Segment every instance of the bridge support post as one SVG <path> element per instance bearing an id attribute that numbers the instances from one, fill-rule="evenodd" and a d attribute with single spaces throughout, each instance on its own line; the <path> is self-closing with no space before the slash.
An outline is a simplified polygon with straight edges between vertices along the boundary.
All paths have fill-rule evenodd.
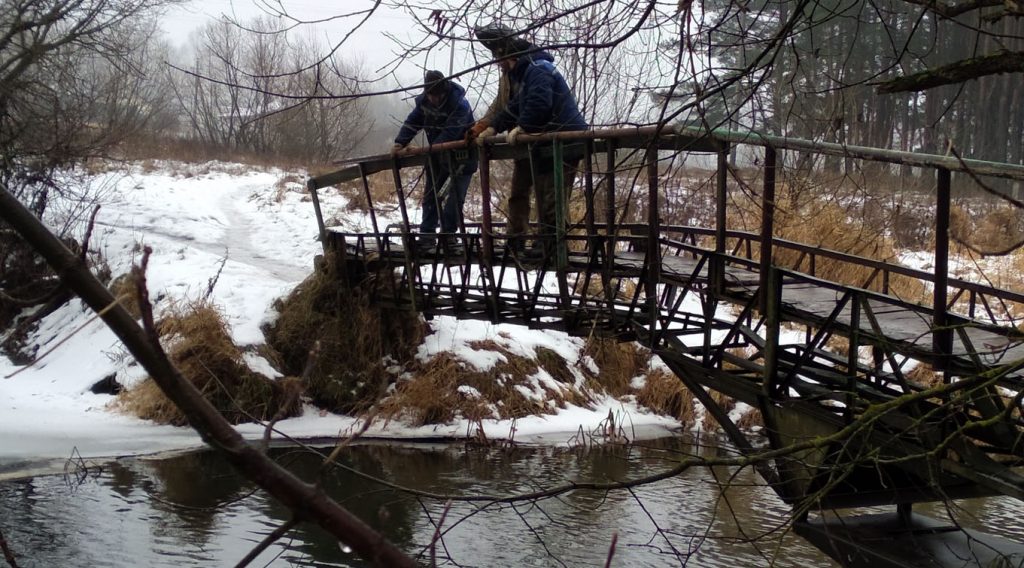
<path id="1" fill-rule="evenodd" d="M 364 194 L 367 202 L 367 207 L 371 219 L 371 223 L 376 241 L 378 254 L 383 253 L 383 250 L 379 227 L 373 203 L 370 189 L 368 184 L 368 180 L 365 163 L 360 162 L 358 166 L 364 190 Z"/>
<path id="2" fill-rule="evenodd" d="M 560 273 L 564 274 L 564 270 L 567 266 L 566 233 L 568 196 L 565 185 L 565 164 L 563 160 L 563 143 L 559 140 L 554 140 L 553 145 L 554 175 L 554 188 L 556 200 L 555 211 L 555 241 L 556 267 Z"/>
<path id="3" fill-rule="evenodd" d="M 786 386 L 781 384 L 778 375 L 778 355 L 781 326 L 781 301 L 782 291 L 780 270 L 770 266 L 761 279 L 765 282 L 761 289 L 763 302 L 763 314 L 765 318 L 765 343 L 763 353 L 764 360 L 763 373 L 763 393 L 768 402 L 784 398 Z"/>
<path id="4" fill-rule="evenodd" d="M 318 189 L 312 178 L 307 183 L 307 190 L 309 191 L 314 210 L 315 215 L 318 226 L 318 234 L 325 256 L 328 252 L 328 246 L 325 226 L 318 196 Z"/>
<path id="5" fill-rule="evenodd" d="M 760 303 L 762 311 L 767 310 L 768 294 L 767 281 L 772 263 L 773 234 L 776 180 L 776 149 L 771 146 L 765 146 L 764 175 L 762 198 L 762 216 L 760 242 L 760 282 L 761 294 Z"/>
<path id="6" fill-rule="evenodd" d="M 493 239 L 493 224 L 491 210 L 490 171 L 490 148 L 485 144 L 480 150 L 480 175 L 481 199 L 481 218 L 482 222 L 480 246 L 481 269 L 489 297 L 488 303 L 492 322 L 497 322 L 500 307 L 499 296 L 494 278 L 493 265 L 494 246 Z M 504 274 L 503 267 L 499 279 Z"/>
<path id="7" fill-rule="evenodd" d="M 658 147 L 656 141 L 647 149 L 647 159 L 649 190 L 647 252 L 645 287 L 645 294 L 647 302 L 651 342 L 651 348 L 655 347 L 659 335 L 657 331 L 659 313 L 657 288 L 661 278 L 661 260 L 660 235 L 658 165 Z"/>
<path id="8" fill-rule="evenodd" d="M 414 311 L 416 311 L 416 296 L 415 279 L 418 272 L 415 268 L 412 255 L 415 244 L 410 233 L 410 227 L 408 214 L 405 199 L 405 195 L 402 183 L 399 161 L 399 158 L 392 158 L 392 172 L 399 203 L 402 220 L 402 233 L 403 249 L 406 267 L 405 274 L 408 284 L 411 304 Z"/>
<path id="9" fill-rule="evenodd" d="M 724 271 L 723 256 L 726 251 L 727 219 L 727 179 L 729 151 L 727 146 L 718 155 L 716 177 L 716 201 L 715 254 L 711 259 L 709 269 L 710 283 L 713 296 L 718 297 L 724 292 Z"/>
<path id="10" fill-rule="evenodd" d="M 602 276 L 602 280 L 609 320 L 613 325 L 615 292 L 611 280 L 611 275 L 614 262 L 616 243 L 616 193 L 615 188 L 616 144 L 614 139 L 607 139 L 606 144 L 606 202 L 605 206 L 606 224 L 606 248 Z"/>
<path id="11" fill-rule="evenodd" d="M 947 364 L 947 357 L 952 353 L 953 331 L 949 326 L 949 320 L 947 312 L 948 284 L 949 226 L 951 195 L 951 171 L 944 168 L 937 168 L 937 199 L 935 241 L 935 281 L 933 295 L 933 348 L 936 353 L 937 369 L 945 371 Z M 944 380 L 950 380 L 947 375 Z"/>
<path id="12" fill-rule="evenodd" d="M 490 155 L 489 149 L 485 144 L 480 150 L 479 159 L 481 198 L 481 212 L 482 228 L 481 241 L 482 247 L 481 256 L 489 268 L 493 258 L 493 224 L 491 212 L 490 169 Z"/>

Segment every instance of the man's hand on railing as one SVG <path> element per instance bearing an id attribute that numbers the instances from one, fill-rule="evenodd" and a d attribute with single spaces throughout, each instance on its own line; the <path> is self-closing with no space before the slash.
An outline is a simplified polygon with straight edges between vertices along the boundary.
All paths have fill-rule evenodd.
<path id="1" fill-rule="evenodd" d="M 484 131 L 488 130 L 490 125 L 488 120 L 482 119 L 475 122 L 471 128 L 466 131 L 465 138 L 467 145 L 472 142 L 478 139 Z"/>
<path id="2" fill-rule="evenodd" d="M 487 127 L 478 134 L 480 135 L 476 138 L 476 142 L 479 146 L 483 146 L 485 139 L 496 134 L 495 129 L 491 127 Z"/>
<path id="3" fill-rule="evenodd" d="M 513 145 L 516 143 L 516 139 L 526 132 L 519 126 L 515 126 L 506 136 L 506 142 L 511 145 Z"/>
<path id="4" fill-rule="evenodd" d="M 401 144 L 395 143 L 392 147 L 390 151 L 390 156 L 394 157 L 398 156 L 404 153 L 406 146 Z"/>

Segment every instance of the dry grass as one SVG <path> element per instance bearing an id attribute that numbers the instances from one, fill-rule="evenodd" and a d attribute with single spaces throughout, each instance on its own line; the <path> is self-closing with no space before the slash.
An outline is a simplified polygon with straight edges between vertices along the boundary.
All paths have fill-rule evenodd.
<path id="1" fill-rule="evenodd" d="M 555 380 L 562 384 L 571 385 L 575 384 L 575 378 L 568 365 L 567 361 L 556 352 L 548 348 L 540 346 L 535 349 L 536 356 L 535 357 L 538 366 L 544 370 Z"/>
<path id="2" fill-rule="evenodd" d="M 953 208 L 960 213 L 955 216 L 951 210 L 951 225 L 950 234 L 952 239 L 965 243 L 983 251 L 1000 251 L 1024 240 L 1024 214 L 1018 209 L 1009 205 L 1003 205 L 982 216 L 972 215 L 958 208 Z"/>
<path id="3" fill-rule="evenodd" d="M 300 409 L 298 391 L 301 387 L 297 379 L 271 380 L 250 370 L 243 361 L 241 351 L 232 342 L 220 313 L 212 305 L 199 303 L 182 306 L 162 319 L 157 325 L 159 333 L 168 348 L 168 356 L 185 378 L 195 385 L 212 404 L 232 423 L 267 420 L 280 413 L 284 416 L 295 416 Z M 121 408 L 144 419 L 175 425 L 187 425 L 187 419 L 181 412 L 163 393 L 152 379 L 147 379 L 135 387 L 119 395 L 119 404 Z"/>
<path id="4" fill-rule="evenodd" d="M 926 388 L 930 388 L 940 385 L 942 381 L 942 375 L 934 370 L 931 366 L 923 363 L 920 363 L 905 374 L 905 378 L 910 382 Z"/>
<path id="5" fill-rule="evenodd" d="M 637 286 L 636 280 L 625 278 L 610 278 L 609 283 L 611 291 L 614 295 L 615 299 L 622 301 L 628 301 L 632 300 L 633 296 L 638 293 L 643 297 L 643 293 Z M 600 274 L 593 274 L 588 283 L 586 289 L 586 296 L 592 298 L 604 298 L 605 296 L 603 280 Z M 579 278 L 573 284 L 573 294 L 578 296 L 584 294 L 583 286 L 585 282 L 585 278 Z"/>
<path id="6" fill-rule="evenodd" d="M 600 337 L 591 335 L 587 340 L 581 354 L 592 358 L 599 370 L 598 375 L 592 379 L 592 385 L 603 390 L 613 396 L 619 397 L 631 393 L 631 382 L 633 378 L 646 373 L 650 360 L 650 353 L 634 342 L 619 342 L 614 339 Z"/>
<path id="7" fill-rule="evenodd" d="M 285 195 L 290 191 L 297 191 L 305 194 L 305 182 L 298 174 L 287 174 L 278 179 L 274 185 L 274 194 L 273 198 L 274 202 L 279 203 L 283 202 Z"/>
<path id="8" fill-rule="evenodd" d="M 764 428 L 763 415 L 759 409 L 754 408 L 742 415 L 735 425 L 742 430 L 750 430 L 756 427 Z"/>
<path id="9" fill-rule="evenodd" d="M 269 343 L 279 354 L 287 372 L 306 377 L 308 394 L 318 406 L 336 412 L 356 412 L 367 408 L 379 399 L 395 377 L 390 368 L 396 361 L 400 366 L 411 360 L 413 351 L 423 338 L 423 325 L 418 314 L 381 307 L 375 301 L 375 295 L 395 284 L 389 274 L 375 275 L 360 283 L 348 283 L 337 275 L 334 264 L 326 263 L 276 306 L 280 315 L 272 328 L 265 330 Z"/>
<path id="10" fill-rule="evenodd" d="M 308 156 L 285 156 L 244 151 L 215 144 L 207 144 L 200 141 L 183 138 L 142 136 L 138 136 L 120 144 L 116 151 L 117 157 L 130 160 L 169 160 L 196 163 L 200 163 L 213 160 L 240 163 L 252 166 L 266 167 L 303 168 L 309 166 L 310 160 Z M 327 165 L 326 169 L 331 170 L 335 169 Z"/>
<path id="11" fill-rule="evenodd" d="M 672 373 L 661 369 L 654 369 L 648 373 L 643 387 L 637 391 L 636 395 L 638 403 L 651 410 L 660 414 L 673 417 L 686 427 L 693 424 L 695 417 L 695 404 L 692 394 L 683 385 L 679 378 Z"/>
<path id="12" fill-rule="evenodd" d="M 388 207 L 397 206 L 398 200 L 391 172 L 379 172 L 368 176 L 367 180 L 370 191 L 370 197 L 375 208 L 384 205 Z M 346 208 L 350 211 L 366 214 L 369 210 L 366 195 L 366 190 L 360 178 L 334 186 L 347 200 Z M 417 201 L 406 194 L 406 204 L 411 206 Z"/>
<path id="13" fill-rule="evenodd" d="M 505 419 L 553 413 L 569 404 L 584 406 L 590 401 L 586 395 L 572 387 L 573 377 L 566 361 L 551 349 L 539 348 L 534 359 L 513 353 L 490 339 L 471 343 L 471 348 L 499 353 L 503 359 L 487 371 L 479 371 L 447 353 L 439 354 L 411 371 L 412 377 L 399 383 L 393 394 L 381 402 L 380 413 L 387 420 L 401 418 L 413 425 L 448 423 L 460 417 L 473 422 L 489 418 Z M 553 378 L 564 386 L 558 388 L 538 382 L 534 378 L 540 368 L 544 368 Z"/>
<path id="14" fill-rule="evenodd" d="M 731 398 L 723 394 L 716 391 L 710 391 L 710 396 L 722 409 L 726 414 L 735 407 L 735 401 Z M 701 426 L 705 430 L 713 431 L 719 429 L 718 423 L 710 412 L 705 412 Z"/>
<path id="15" fill-rule="evenodd" d="M 775 221 L 775 237 L 834 250 L 845 253 L 882 261 L 894 262 L 897 256 L 894 244 L 887 234 L 887 227 L 865 223 L 864 214 L 852 212 L 833 197 L 827 201 L 816 197 L 816 193 L 805 186 L 783 184 L 779 188 Z M 873 268 L 818 256 L 814 275 L 824 279 L 855 286 L 864 286 L 874 290 L 881 290 L 882 278 L 876 277 L 868 284 Z M 910 301 L 919 301 L 925 298 L 926 290 L 923 284 L 917 279 L 894 275 L 889 282 L 890 292 Z M 776 247 L 773 251 L 773 260 L 777 265 L 794 269 L 807 270 L 809 261 L 797 251 Z M 761 221 L 760 210 L 751 202 L 742 202 L 742 209 L 731 217 L 741 219 L 746 230 L 757 230 Z"/>

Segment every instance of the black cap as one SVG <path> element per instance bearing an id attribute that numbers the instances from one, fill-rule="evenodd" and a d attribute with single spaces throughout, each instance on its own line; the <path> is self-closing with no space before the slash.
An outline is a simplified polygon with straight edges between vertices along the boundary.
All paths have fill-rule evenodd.
<path id="1" fill-rule="evenodd" d="M 526 40 L 521 38 L 513 38 L 506 43 L 503 51 L 499 53 L 495 53 L 496 56 L 503 57 L 517 56 L 534 48 L 533 44 Z"/>
<path id="2" fill-rule="evenodd" d="M 443 73 L 436 70 L 430 70 L 425 73 L 424 78 L 424 92 L 429 94 L 440 95 L 447 93 L 448 87 L 448 82 Z"/>
<path id="3" fill-rule="evenodd" d="M 497 57 L 501 57 L 509 53 L 509 47 L 511 43 L 515 38 L 516 33 L 509 28 L 501 24 L 495 22 L 484 26 L 477 26 L 474 30 L 476 36 L 479 41 Z"/>

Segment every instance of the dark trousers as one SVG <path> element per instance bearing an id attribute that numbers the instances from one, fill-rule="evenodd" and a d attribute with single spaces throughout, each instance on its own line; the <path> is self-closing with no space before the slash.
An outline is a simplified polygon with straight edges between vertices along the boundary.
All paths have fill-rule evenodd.
<path id="1" fill-rule="evenodd" d="M 510 236 L 522 236 L 526 234 L 530 216 L 530 199 L 531 189 L 537 203 L 538 235 L 554 235 L 556 231 L 556 207 L 555 174 L 551 166 L 545 167 L 529 159 L 514 160 L 511 189 L 508 201 L 508 231 Z M 564 160 L 563 189 L 564 199 L 568 204 L 580 158 Z"/>
<path id="2" fill-rule="evenodd" d="M 426 182 L 422 204 L 422 221 L 420 227 L 420 233 L 435 234 L 440 216 L 441 233 L 455 233 L 459 231 L 463 207 L 466 196 L 473 172 L 465 173 L 465 168 L 457 168 L 454 174 L 443 168 L 428 168 L 426 174 Z M 438 193 L 448 181 L 450 174 L 455 176 L 443 203 L 440 203 Z"/>

